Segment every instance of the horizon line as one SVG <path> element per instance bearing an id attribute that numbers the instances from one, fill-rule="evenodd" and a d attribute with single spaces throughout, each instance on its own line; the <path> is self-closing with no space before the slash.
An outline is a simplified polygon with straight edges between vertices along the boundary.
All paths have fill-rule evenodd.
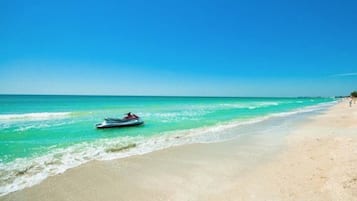
<path id="1" fill-rule="evenodd" d="M 324 98 L 339 97 L 343 97 L 344 95 L 340 95 L 328 96 L 222 96 L 206 95 L 208 96 L 202 95 L 128 95 L 124 94 L 120 95 L 110 94 L 30 94 L 14 93 L 6 94 L 0 93 L 0 96 L 12 95 L 17 96 L 99 96 L 120 97 L 186 97 L 207 98 Z M 346 97 L 347 96 L 349 95 L 345 95 Z"/>

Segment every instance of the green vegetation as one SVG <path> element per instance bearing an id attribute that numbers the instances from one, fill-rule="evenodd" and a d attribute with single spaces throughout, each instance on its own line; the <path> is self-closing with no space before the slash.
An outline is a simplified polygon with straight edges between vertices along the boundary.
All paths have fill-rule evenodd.
<path id="1" fill-rule="evenodd" d="M 357 97 L 357 91 L 353 91 L 352 93 L 351 91 L 351 96 L 353 97 Z"/>

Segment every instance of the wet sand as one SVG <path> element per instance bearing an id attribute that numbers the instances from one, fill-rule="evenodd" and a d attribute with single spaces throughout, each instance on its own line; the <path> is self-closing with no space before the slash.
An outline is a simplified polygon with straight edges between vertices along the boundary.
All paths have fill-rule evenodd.
<path id="1" fill-rule="evenodd" d="M 267 144 L 258 144 L 269 141 L 257 140 L 256 144 L 249 143 L 249 147 L 245 147 L 239 139 L 217 143 L 184 145 L 150 153 L 144 155 L 109 161 L 94 161 L 49 178 L 35 186 L 0 197 L 0 200 L 68 200 L 86 201 L 95 200 L 143 200 L 147 201 L 154 200 L 253 200 L 261 201 L 265 200 L 280 201 L 295 200 L 334 201 L 339 200 L 348 201 L 357 200 L 357 105 L 349 109 L 347 102 L 341 102 L 322 114 L 313 117 L 284 137 L 282 146 L 276 147 L 271 147 Z"/>

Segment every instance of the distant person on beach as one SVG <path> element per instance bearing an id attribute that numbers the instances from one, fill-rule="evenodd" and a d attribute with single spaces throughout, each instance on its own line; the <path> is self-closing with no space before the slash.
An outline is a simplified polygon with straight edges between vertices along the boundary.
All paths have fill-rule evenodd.
<path id="1" fill-rule="evenodd" d="M 352 107 L 352 103 L 353 99 L 352 97 L 349 97 L 349 106 Z"/>

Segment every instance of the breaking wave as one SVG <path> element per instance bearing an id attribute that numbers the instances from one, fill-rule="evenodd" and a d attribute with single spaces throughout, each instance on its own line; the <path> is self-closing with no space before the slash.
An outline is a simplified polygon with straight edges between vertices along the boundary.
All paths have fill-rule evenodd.
<path id="1" fill-rule="evenodd" d="M 33 113 L 15 114 L 0 114 L 0 121 L 29 121 L 27 120 L 34 121 L 42 120 L 57 119 L 66 118 L 70 116 L 71 114 L 71 112 L 43 112 L 39 113 Z"/>

